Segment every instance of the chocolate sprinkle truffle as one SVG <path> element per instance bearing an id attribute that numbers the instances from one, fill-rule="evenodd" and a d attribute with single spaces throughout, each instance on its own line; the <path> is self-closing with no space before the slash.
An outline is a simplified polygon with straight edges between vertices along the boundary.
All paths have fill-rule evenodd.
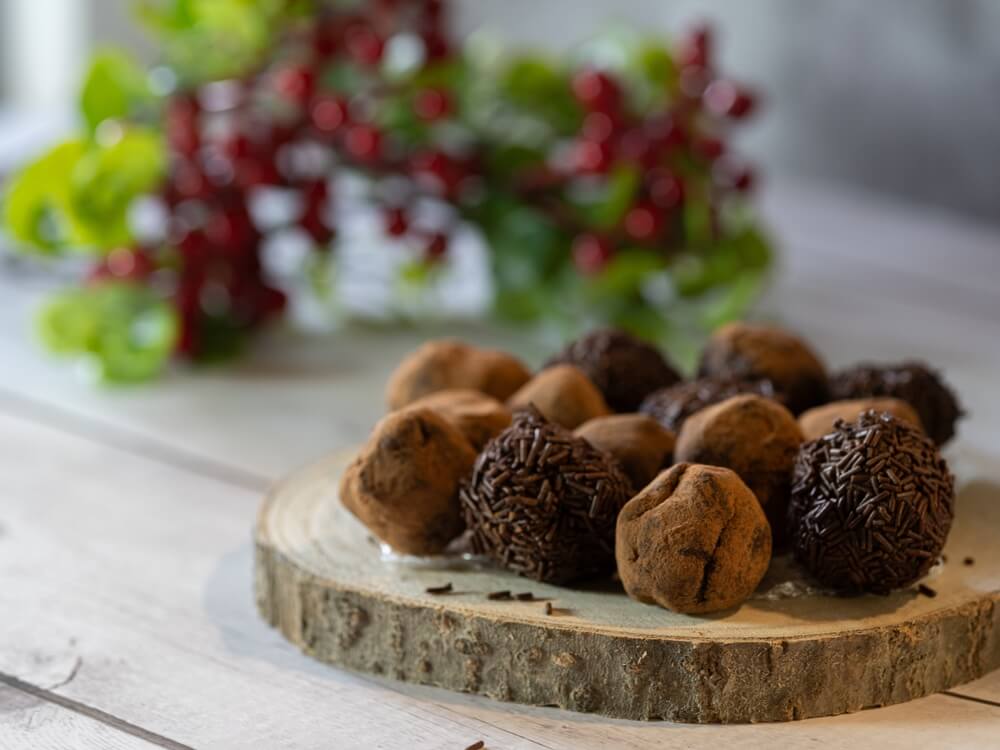
<path id="1" fill-rule="evenodd" d="M 731 323 L 720 328 L 712 335 L 701 357 L 698 375 L 742 380 L 753 379 L 769 379 L 773 384 L 774 388 L 784 396 L 785 405 L 795 414 L 828 401 L 829 388 L 825 367 L 819 358 L 804 341 L 780 327 L 769 325 L 741 323 Z"/>
<path id="2" fill-rule="evenodd" d="M 471 477 L 459 493 L 464 517 L 471 534 L 472 550 L 488 556 L 507 569 L 539 581 L 562 584 L 610 573 L 614 570 L 614 537 L 617 514 L 630 496 L 629 481 L 614 460 L 565 429 L 544 419 L 536 409 L 528 408 L 515 413 L 512 425 L 491 441 L 476 460 Z"/>
<path id="3" fill-rule="evenodd" d="M 656 348 L 621 330 L 610 328 L 601 328 L 593 331 L 572 342 L 562 351 L 547 362 L 546 367 L 558 364 L 572 364 L 581 369 L 595 384 L 602 393 L 609 406 L 616 412 L 634 412 L 645 396 L 654 391 L 671 385 L 681 380 L 680 376 Z"/>
<path id="4" fill-rule="evenodd" d="M 935 371 L 918 362 L 904 362 L 899 364 L 881 365 L 866 363 L 836 373 L 831 379 L 831 389 L 834 399 L 843 400 L 876 396 L 894 397 L 907 402 L 916 410 L 926 433 L 939 445 L 944 445 L 954 436 L 956 422 L 964 413 L 953 392 Z"/>
<path id="5" fill-rule="evenodd" d="M 676 433 L 679 432 L 685 420 L 697 411 L 737 395 L 746 394 L 753 394 L 781 401 L 770 380 L 738 380 L 706 377 L 681 383 L 653 392 L 645 398 L 639 407 L 639 411 L 652 417 L 666 428 Z"/>
<path id="6" fill-rule="evenodd" d="M 924 576 L 942 552 L 954 515 L 954 479 L 934 443 L 917 428 L 887 414 L 868 411 L 852 423 L 838 422 L 835 431 L 803 446 L 796 460 L 789 516 L 794 557 L 823 584 L 843 593 L 855 594 L 865 592 L 884 594 L 912 583 Z"/>

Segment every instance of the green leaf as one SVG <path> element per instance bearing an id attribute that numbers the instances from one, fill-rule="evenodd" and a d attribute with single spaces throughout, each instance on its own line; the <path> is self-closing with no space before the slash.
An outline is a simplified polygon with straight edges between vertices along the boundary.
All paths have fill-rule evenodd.
<path id="1" fill-rule="evenodd" d="M 641 173 L 635 165 L 620 164 L 610 173 L 604 186 L 594 202 L 581 207 L 584 212 L 584 218 L 593 229 L 610 230 L 619 224 L 633 203 L 641 183 Z"/>
<path id="2" fill-rule="evenodd" d="M 512 103 L 545 121 L 557 132 L 568 134 L 577 131 L 583 114 L 572 95 L 567 75 L 543 58 L 526 56 L 513 61 L 502 75 L 501 90 Z"/>
<path id="3" fill-rule="evenodd" d="M 651 250 L 633 249 L 618 252 L 604 270 L 590 281 L 588 295 L 592 297 L 631 299 L 639 293 L 642 284 L 649 275 L 663 270 L 666 266 L 666 262 L 662 254 Z"/>
<path id="4" fill-rule="evenodd" d="M 56 296 L 41 310 L 37 323 L 41 338 L 50 350 L 60 355 L 80 357 L 94 367 L 94 373 L 100 381 L 122 383 L 148 380 L 158 374 L 168 361 L 177 340 L 178 326 L 175 311 L 148 288 L 126 283 L 104 283 L 98 285 L 64 292 Z"/>
<path id="5" fill-rule="evenodd" d="M 3 225 L 12 237 L 22 243 L 22 247 L 46 253 L 55 253 L 66 246 L 84 243 L 90 238 L 74 216 L 71 176 L 86 151 L 86 145 L 81 140 L 71 140 L 58 145 L 15 175 L 7 188 L 3 203 Z"/>
<path id="6" fill-rule="evenodd" d="M 165 148 L 159 135 L 153 131 L 136 126 L 125 130 L 117 142 L 108 146 L 96 145 L 85 152 L 72 169 L 70 184 L 73 206 L 77 221 L 87 227 L 90 236 L 99 247 L 108 249 L 130 242 L 131 236 L 128 219 L 129 208 L 136 198 L 153 190 L 162 179 L 165 171 Z"/>
<path id="7" fill-rule="evenodd" d="M 80 93 L 79 107 L 88 130 L 92 133 L 103 121 L 111 119 L 124 119 L 134 111 L 140 103 L 152 101 L 153 96 L 149 89 L 144 71 L 134 60 L 123 52 L 109 49 L 98 52 L 92 60 Z"/>

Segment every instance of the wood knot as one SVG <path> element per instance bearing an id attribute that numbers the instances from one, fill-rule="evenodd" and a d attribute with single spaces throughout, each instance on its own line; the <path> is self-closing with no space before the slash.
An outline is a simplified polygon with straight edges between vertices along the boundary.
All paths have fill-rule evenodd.
<path id="1" fill-rule="evenodd" d="M 552 656 L 552 662 L 556 665 L 563 668 L 571 668 L 576 664 L 577 659 L 573 654 L 566 652 L 561 652 Z"/>

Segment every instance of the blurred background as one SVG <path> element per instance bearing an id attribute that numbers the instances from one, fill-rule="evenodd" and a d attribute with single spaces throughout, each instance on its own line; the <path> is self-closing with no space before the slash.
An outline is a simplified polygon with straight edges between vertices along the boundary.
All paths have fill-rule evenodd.
<path id="1" fill-rule="evenodd" d="M 929 206 L 939 207 L 1000 224 L 1000 176 L 995 156 L 1000 150 L 1000 3 L 990 0 L 883 0 L 878 3 L 856 0 L 804 3 L 797 0 L 756 0 L 748 4 L 715 0 L 619 0 L 603 2 L 572 0 L 461 0 L 455 4 L 460 33 L 486 27 L 510 42 L 555 49 L 565 48 L 616 22 L 676 33 L 700 18 L 714 21 L 720 31 L 722 64 L 767 92 L 765 114 L 742 134 L 744 150 L 764 167 L 768 176 L 793 175 L 850 184 Z M 0 170 L 42 146 L 69 126 L 73 98 L 88 55 L 102 44 L 123 45 L 150 59 L 151 47 L 133 22 L 127 0 L 4 0 L 0 5 Z"/>

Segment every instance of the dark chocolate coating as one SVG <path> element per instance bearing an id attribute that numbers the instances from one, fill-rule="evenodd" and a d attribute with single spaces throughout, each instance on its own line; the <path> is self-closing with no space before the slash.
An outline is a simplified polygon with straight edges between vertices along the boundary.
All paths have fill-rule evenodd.
<path id="1" fill-rule="evenodd" d="M 939 445 L 944 445 L 954 436 L 956 422 L 964 413 L 954 393 L 945 383 L 938 373 L 921 363 L 912 361 L 888 365 L 865 363 L 839 372 L 831 377 L 831 389 L 834 401 L 876 396 L 893 397 L 907 402 L 915 409 L 927 434 Z"/>
<path id="2" fill-rule="evenodd" d="M 577 366 L 591 379 L 602 393 L 609 406 L 617 412 L 634 412 L 645 397 L 652 392 L 679 382 L 681 377 L 656 348 L 621 330 L 601 327 L 568 344 L 564 350 L 550 359 L 544 366 L 567 363 Z"/>
<path id="3" fill-rule="evenodd" d="M 704 408 L 721 402 L 733 396 L 744 394 L 754 394 L 773 399 L 783 404 L 783 399 L 777 394 L 772 383 L 767 380 L 737 380 L 706 377 L 674 385 L 651 393 L 641 403 L 639 411 L 652 417 L 669 430 L 679 433 L 684 421 L 694 413 Z"/>
<path id="4" fill-rule="evenodd" d="M 630 483 L 615 460 L 567 430 L 544 419 L 533 407 L 515 413 L 512 425 L 491 441 L 477 459 L 471 476 L 459 493 L 474 552 L 487 555 L 503 567 L 536 580 L 559 584 L 610 574 L 614 569 L 614 535 L 618 513 L 631 496 Z"/>
<path id="5" fill-rule="evenodd" d="M 794 557 L 823 584 L 846 594 L 867 592 L 885 594 L 923 578 L 941 554 L 954 516 L 954 479 L 934 443 L 917 428 L 889 415 L 871 410 L 852 423 L 838 421 L 834 431 L 802 446 L 795 462 L 789 519 Z"/>

